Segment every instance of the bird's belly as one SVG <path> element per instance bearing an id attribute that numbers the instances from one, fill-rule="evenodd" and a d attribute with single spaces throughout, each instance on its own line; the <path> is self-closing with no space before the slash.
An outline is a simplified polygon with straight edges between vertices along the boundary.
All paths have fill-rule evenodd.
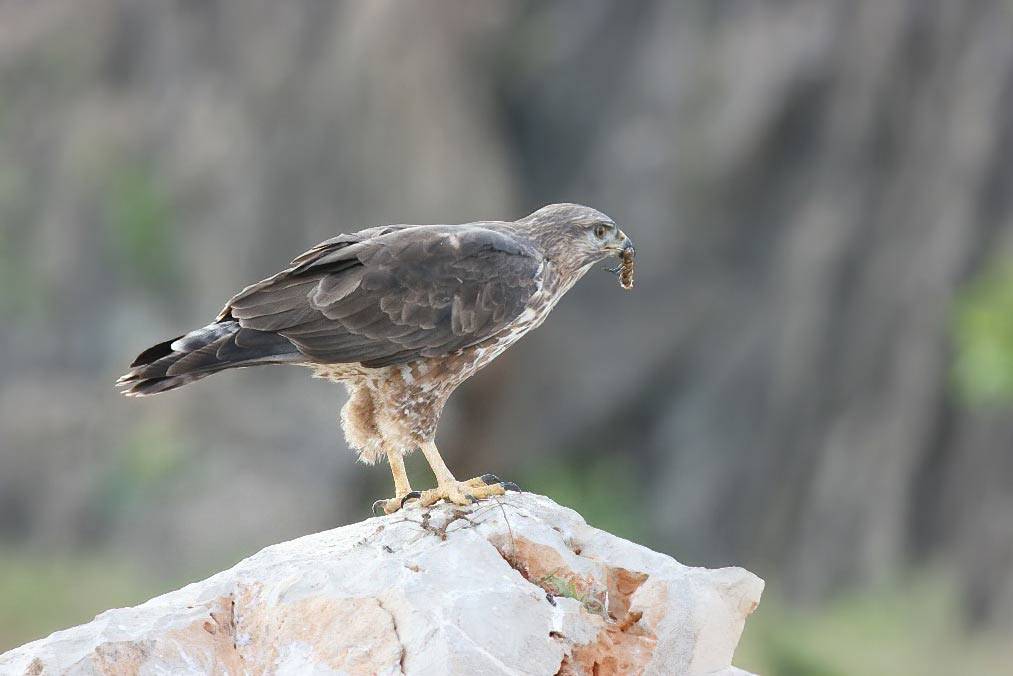
<path id="1" fill-rule="evenodd" d="M 314 373 L 314 377 L 325 379 L 335 382 L 340 382 L 352 380 L 356 380 L 370 377 L 377 370 L 367 368 L 357 363 L 328 363 L 306 362 L 301 365 L 311 368 Z"/>

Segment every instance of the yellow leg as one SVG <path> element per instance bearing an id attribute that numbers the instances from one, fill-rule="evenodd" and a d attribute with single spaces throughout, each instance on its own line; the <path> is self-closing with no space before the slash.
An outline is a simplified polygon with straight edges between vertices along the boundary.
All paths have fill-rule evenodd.
<path id="1" fill-rule="evenodd" d="M 405 468 L 403 454 L 399 452 L 388 449 L 387 454 L 393 477 L 395 489 L 395 494 L 399 499 L 411 491 L 410 485 Z"/>
<path id="2" fill-rule="evenodd" d="M 423 492 L 419 502 L 423 506 L 429 506 L 443 499 L 458 505 L 467 505 L 478 500 L 495 495 L 503 495 L 505 491 L 504 486 L 497 484 L 487 485 L 480 479 L 474 479 L 464 482 L 457 481 L 443 460 L 434 442 L 430 441 L 421 445 L 421 449 L 437 480 L 437 487 Z"/>
<path id="3" fill-rule="evenodd" d="M 443 460 L 433 440 L 421 444 L 421 449 L 437 480 L 438 485 L 442 485 L 448 483 L 456 482 L 455 478 Z"/>
<path id="4" fill-rule="evenodd" d="M 384 513 L 391 514 L 397 511 L 401 508 L 403 498 L 411 492 L 411 489 L 405 468 L 403 454 L 396 450 L 387 448 L 386 452 L 392 473 L 395 490 L 395 497 L 387 500 L 381 500 L 373 506 L 375 510 L 377 505 L 382 506 Z"/>

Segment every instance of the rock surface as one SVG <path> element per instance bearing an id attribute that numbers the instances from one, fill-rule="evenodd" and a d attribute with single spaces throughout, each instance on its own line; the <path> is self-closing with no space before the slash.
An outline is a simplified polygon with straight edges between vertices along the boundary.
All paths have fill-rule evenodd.
<path id="1" fill-rule="evenodd" d="M 578 514 L 536 494 L 515 494 L 462 509 L 446 505 L 373 519 L 266 548 L 231 569 L 134 607 L 107 611 L 88 624 L 55 633 L 0 656 L 1 674 L 416 674 L 420 675 L 611 674 L 744 674 L 729 665 L 746 618 L 758 603 L 764 582 L 739 567 L 713 570 L 683 566 L 669 557 L 588 526 Z"/>

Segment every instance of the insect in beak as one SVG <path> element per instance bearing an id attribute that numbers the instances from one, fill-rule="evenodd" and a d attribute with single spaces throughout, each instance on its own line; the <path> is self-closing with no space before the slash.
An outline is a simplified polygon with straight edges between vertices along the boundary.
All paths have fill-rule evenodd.
<path id="1" fill-rule="evenodd" d="M 619 254 L 620 259 L 620 263 L 614 267 L 605 269 L 619 277 L 621 286 L 627 290 L 632 289 L 634 284 L 634 259 L 636 252 L 631 240 L 623 234 L 624 238 L 624 242 Z"/>

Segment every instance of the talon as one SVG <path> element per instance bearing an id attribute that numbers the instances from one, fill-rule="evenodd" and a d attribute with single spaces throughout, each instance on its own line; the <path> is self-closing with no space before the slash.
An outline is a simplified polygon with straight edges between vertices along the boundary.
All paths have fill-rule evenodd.
<path id="1" fill-rule="evenodd" d="M 504 481 L 494 474 L 488 473 L 477 478 L 467 481 L 465 485 L 476 487 L 495 486 L 499 486 L 507 491 L 522 492 L 522 490 L 516 483 L 508 481 Z"/>
<path id="2" fill-rule="evenodd" d="M 408 500 L 421 498 L 421 493 L 418 491 L 411 491 L 403 496 L 387 499 L 383 499 L 375 501 L 372 506 L 372 513 L 377 516 L 383 514 L 390 515 L 404 508 L 405 504 Z"/>

